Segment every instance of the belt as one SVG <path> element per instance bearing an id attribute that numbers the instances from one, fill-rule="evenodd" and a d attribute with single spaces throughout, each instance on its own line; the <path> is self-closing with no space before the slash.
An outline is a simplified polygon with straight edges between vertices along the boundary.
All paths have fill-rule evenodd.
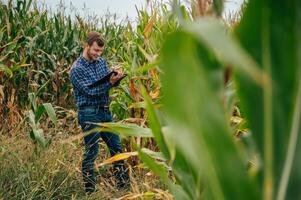
<path id="1" fill-rule="evenodd" d="M 109 105 L 91 105 L 87 106 L 80 106 L 78 107 L 80 110 L 88 108 L 93 109 L 109 109 Z"/>

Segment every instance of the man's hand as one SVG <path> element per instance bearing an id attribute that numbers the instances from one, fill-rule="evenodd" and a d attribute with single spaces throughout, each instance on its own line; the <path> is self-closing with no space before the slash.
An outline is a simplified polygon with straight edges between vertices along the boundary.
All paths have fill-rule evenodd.
<path id="1" fill-rule="evenodd" d="M 116 85 L 115 84 L 119 79 L 123 77 L 124 74 L 121 68 L 117 68 L 119 69 L 113 69 L 113 72 L 110 78 L 110 82 L 112 85 Z"/>

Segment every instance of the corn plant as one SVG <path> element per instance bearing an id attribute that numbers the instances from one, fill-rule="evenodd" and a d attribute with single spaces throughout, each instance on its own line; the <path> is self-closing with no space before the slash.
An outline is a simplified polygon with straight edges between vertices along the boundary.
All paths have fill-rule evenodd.
<path id="1" fill-rule="evenodd" d="M 106 40 L 106 50 L 103 55 L 108 62 L 110 66 L 121 65 L 133 79 L 128 79 L 122 82 L 121 87 L 112 92 L 112 110 L 115 114 L 115 119 L 122 119 L 135 116 L 137 109 L 127 109 L 133 104 L 140 100 L 134 92 L 138 81 L 142 81 L 147 88 L 157 94 L 160 87 L 158 79 L 153 79 L 154 76 L 159 77 L 155 69 L 150 72 L 137 69 L 154 67 L 158 66 L 154 61 L 164 39 L 167 34 L 177 29 L 178 24 L 169 8 L 165 4 L 160 8 L 158 4 L 152 8 L 153 12 L 149 13 L 145 9 L 139 10 L 139 16 L 137 20 L 137 26 L 133 27 L 129 22 L 124 21 L 124 25 L 111 21 L 106 18 L 101 18 L 89 21 L 84 17 L 77 15 L 73 16 L 67 15 L 63 12 L 51 13 L 47 10 L 37 5 L 35 1 L 27 0 L 13 1 L 1 2 L 0 11 L 0 54 L 1 72 L 0 82 L 3 87 L 3 107 L 1 106 L 3 120 L 7 120 L 6 124 L 11 124 L 5 115 L 11 110 L 7 106 L 10 100 L 14 98 L 14 103 L 20 110 L 25 108 L 29 103 L 28 93 L 37 91 L 43 84 L 48 83 L 38 97 L 44 101 L 63 107 L 74 109 L 75 106 L 68 74 L 70 68 L 73 62 L 79 55 L 82 49 L 82 42 L 88 30 L 96 30 L 103 34 Z"/>
<path id="2" fill-rule="evenodd" d="M 40 123 L 41 118 L 45 112 L 46 112 L 50 119 L 56 127 L 57 125 L 57 119 L 54 108 L 53 107 L 50 103 L 44 103 L 40 105 L 37 102 L 37 97 L 42 88 L 46 86 L 47 83 L 38 90 L 37 94 L 33 93 L 29 93 L 28 95 L 30 100 L 31 108 L 27 113 L 29 124 L 32 130 L 30 131 L 29 135 L 33 142 L 36 143 L 36 142 L 43 147 L 45 147 L 50 144 L 51 140 L 46 141 L 45 135 L 44 134 L 44 130 L 41 128 Z"/>
<path id="3" fill-rule="evenodd" d="M 300 169 L 297 157 L 300 128 L 300 100 L 301 96 L 300 75 L 300 11 L 301 5 L 299 1 L 288 2 L 260 1 L 254 0 L 249 2 L 243 16 L 242 20 L 231 36 L 224 35 L 224 30 L 217 20 L 205 19 L 192 23 L 183 23 L 183 30 L 169 36 L 162 51 L 164 76 L 162 74 L 163 88 L 165 92 L 165 107 L 176 145 L 183 154 L 194 172 L 205 181 L 203 198 L 226 199 L 293 199 L 300 198 L 297 187 L 300 183 Z M 228 114 L 226 114 L 221 101 L 220 91 L 222 86 L 222 66 L 233 65 L 236 83 L 243 113 L 247 120 L 256 144 L 256 154 L 257 160 L 254 167 L 247 172 L 245 166 L 247 161 L 242 146 L 234 143 L 227 121 Z"/>

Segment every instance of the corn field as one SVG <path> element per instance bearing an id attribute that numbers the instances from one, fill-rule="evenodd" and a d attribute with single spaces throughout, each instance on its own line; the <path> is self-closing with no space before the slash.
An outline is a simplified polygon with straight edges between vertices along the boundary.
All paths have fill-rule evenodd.
<path id="1" fill-rule="evenodd" d="M 0 199 L 219 199 L 261 199 L 268 200 L 301 199 L 299 189 L 301 185 L 301 166 L 298 157 L 301 150 L 301 2 L 297 0 L 288 1 L 250 0 L 244 3 L 239 12 L 223 18 L 223 0 L 192 0 L 184 5 L 180 1 L 160 2 L 147 1 L 149 8 L 137 9 L 138 18 L 135 25 L 125 20 L 118 23 L 114 20 L 92 16 L 68 15 L 64 12 L 53 13 L 33 0 L 10 0 L 6 2 L 0 1 L 0 190 Z M 125 153 L 110 157 L 104 145 L 96 161 L 99 191 L 89 196 L 84 194 L 81 177 L 82 138 L 83 134 L 78 126 L 76 108 L 68 73 L 74 61 L 82 51 L 83 42 L 88 31 L 99 31 L 107 41 L 104 56 L 110 66 L 120 66 L 129 75 L 110 94 L 114 123 L 100 123 L 98 131 L 110 131 L 121 135 Z M 131 191 L 115 191 L 110 165 L 117 160 L 125 160 L 130 170 Z"/>

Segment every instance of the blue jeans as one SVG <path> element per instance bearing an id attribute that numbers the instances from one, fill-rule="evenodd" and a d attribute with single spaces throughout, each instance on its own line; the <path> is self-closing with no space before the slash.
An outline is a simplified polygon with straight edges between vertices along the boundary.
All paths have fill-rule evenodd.
<path id="1" fill-rule="evenodd" d="M 111 157 L 118 153 L 122 153 L 122 147 L 121 142 L 119 136 L 113 133 L 107 132 L 94 132 L 84 137 L 84 142 L 85 146 L 84 157 L 82 163 L 83 180 L 84 180 L 86 192 L 92 192 L 95 190 L 96 178 L 94 171 L 94 162 L 98 154 L 99 150 L 99 145 L 98 143 L 101 137 L 104 142 L 105 142 L 109 149 Z M 98 127 L 98 126 L 94 124 L 90 124 L 89 122 L 94 122 L 98 123 L 103 122 L 112 122 L 112 118 L 111 113 L 108 108 L 84 107 L 86 108 L 79 109 L 78 114 L 78 120 L 81 127 L 84 132 L 91 130 Z M 114 170 L 116 171 L 115 175 L 117 179 L 118 179 L 120 183 L 127 181 L 128 177 L 127 173 L 125 169 L 123 160 L 118 162 L 114 163 Z"/>

